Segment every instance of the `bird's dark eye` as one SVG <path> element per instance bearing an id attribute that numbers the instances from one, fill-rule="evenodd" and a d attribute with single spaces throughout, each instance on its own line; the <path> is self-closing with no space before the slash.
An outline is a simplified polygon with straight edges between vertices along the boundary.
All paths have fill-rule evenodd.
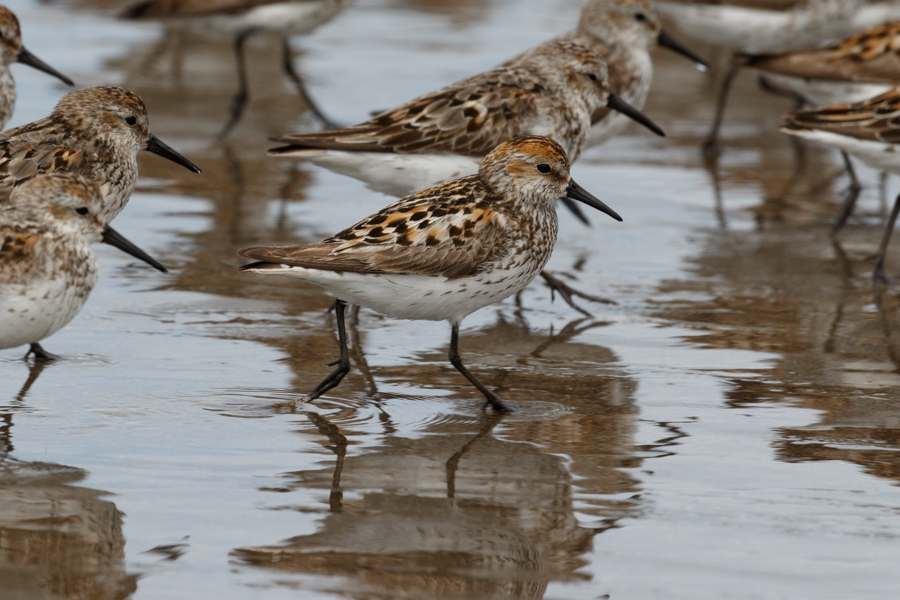
<path id="1" fill-rule="evenodd" d="M 86 207 L 80 207 L 76 209 L 76 212 L 80 215 L 88 215 L 90 210 Z"/>
<path id="2" fill-rule="evenodd" d="M 642 22 L 646 20 L 646 15 L 643 13 L 636 13 L 634 18 L 639 22 Z"/>
<path id="3" fill-rule="evenodd" d="M 549 165 L 545 163 L 541 163 L 536 166 L 537 170 L 541 173 L 543 174 L 547 174 L 551 173 L 552 169 L 551 169 L 550 165 Z"/>
<path id="4" fill-rule="evenodd" d="M 593 81 L 597 81 L 598 80 L 598 76 L 594 73 L 590 73 L 589 75 L 588 73 L 588 78 Z"/>
<path id="5" fill-rule="evenodd" d="M 134 116 L 130 116 L 125 118 L 125 122 L 130 126 L 134 126 L 137 122 L 137 118 Z"/>

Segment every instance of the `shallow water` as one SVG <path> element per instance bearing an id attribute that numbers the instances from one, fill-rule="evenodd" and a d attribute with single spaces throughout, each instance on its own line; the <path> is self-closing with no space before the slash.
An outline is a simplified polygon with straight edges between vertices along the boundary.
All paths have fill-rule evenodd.
<path id="1" fill-rule="evenodd" d="M 588 320 L 536 283 L 520 299 L 478 312 L 466 320 L 460 348 L 471 369 L 517 409 L 503 418 L 483 412 L 478 394 L 446 363 L 447 324 L 392 321 L 363 310 L 356 332 L 367 360 L 323 400 L 295 412 L 276 407 L 316 385 L 337 350 L 328 298 L 314 288 L 237 273 L 236 249 L 247 244 L 318 240 L 392 201 L 352 179 L 265 156 L 266 136 L 318 127 L 279 73 L 277 41 L 261 37 L 249 45 L 253 84 L 249 113 L 224 146 L 212 140 L 225 121 L 235 81 L 228 41 L 168 35 L 155 25 L 112 20 L 118 1 L 13 2 L 31 51 L 83 84 L 118 83 L 140 92 L 150 108 L 152 131 L 205 169 L 199 177 L 153 156 L 141 156 L 141 185 L 116 227 L 172 270 L 164 276 L 109 248 L 100 247 L 102 278 L 81 315 L 44 345 L 67 360 L 30 371 L 20 349 L 0 351 L 0 596 L 4 598 L 483 598 L 612 599 L 892 598 L 900 585 L 900 330 L 897 286 L 875 297 L 867 281 L 884 211 L 876 172 L 860 171 L 866 186 L 857 217 L 833 245 L 827 233 L 844 185 L 836 155 L 810 146 L 799 177 L 791 144 L 774 130 L 787 102 L 760 94 L 748 74 L 740 80 L 725 125 L 725 151 L 716 177 L 703 167 L 698 147 L 712 112 L 713 80 L 662 49 L 647 113 L 669 132 L 666 140 L 637 129 L 583 155 L 572 175 L 626 217 L 622 225 L 596 216 L 590 229 L 561 212 L 561 238 L 550 265 L 586 290 L 615 299 L 616 305 L 585 304 L 597 317 Z M 574 25 L 580 2 L 494 1 L 359 0 L 353 8 L 294 45 L 311 93 L 333 119 L 346 123 L 495 64 Z M 45 75 L 17 66 L 20 101 L 12 126 L 45 116 L 64 89 Z M 900 250 L 888 257 L 889 274 L 900 274 Z"/>

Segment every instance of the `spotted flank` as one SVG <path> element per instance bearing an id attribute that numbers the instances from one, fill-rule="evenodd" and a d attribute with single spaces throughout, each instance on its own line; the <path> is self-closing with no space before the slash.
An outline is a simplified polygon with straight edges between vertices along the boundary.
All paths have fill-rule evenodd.
<path id="1" fill-rule="evenodd" d="M 900 86 L 875 98 L 858 103 L 838 105 L 824 108 L 794 111 L 786 115 L 783 129 L 789 133 L 806 130 L 828 132 L 857 139 L 892 144 L 900 142 Z"/>

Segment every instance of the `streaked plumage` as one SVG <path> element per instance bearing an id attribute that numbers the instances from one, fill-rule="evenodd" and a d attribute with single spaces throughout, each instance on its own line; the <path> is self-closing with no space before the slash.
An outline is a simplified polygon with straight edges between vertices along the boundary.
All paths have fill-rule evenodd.
<path id="1" fill-rule="evenodd" d="M 900 174 L 900 85 L 886 93 L 867 101 L 788 113 L 781 131 L 838 148 L 855 156 L 873 168 Z M 900 196 L 898 196 L 886 228 L 876 260 L 874 274 L 876 279 L 886 281 L 883 266 L 885 254 L 900 207 Z"/>
<path id="2" fill-rule="evenodd" d="M 556 199 L 567 196 L 621 218 L 578 186 L 569 178 L 569 163 L 562 145 L 546 137 L 529 136 L 503 143 L 482 160 L 478 173 L 407 197 L 320 243 L 295 246 L 245 248 L 239 255 L 261 261 L 242 268 L 256 273 L 294 276 L 319 286 L 339 299 L 339 333 L 343 327 L 341 301 L 366 306 L 393 318 L 450 321 L 456 340 L 459 324 L 468 314 L 519 292 L 538 275 L 550 257 L 557 234 Z M 349 368 L 349 363 L 343 365 L 308 396 L 309 401 L 337 384 Z M 496 408 L 505 409 L 503 403 L 458 366 Z M 345 339 L 342 333 L 342 361 L 345 354 Z M 454 356 L 455 342 L 451 343 L 451 362 Z"/>
<path id="3" fill-rule="evenodd" d="M 74 84 L 69 78 L 55 70 L 25 49 L 22 42 L 20 24 L 14 13 L 4 6 L 0 6 L 0 129 L 3 129 L 13 113 L 17 98 L 16 86 L 10 68 L 13 63 L 20 62 L 52 75 L 70 86 Z"/>
<path id="4" fill-rule="evenodd" d="M 477 171 L 479 159 L 505 140 L 522 135 L 545 135 L 557 141 L 574 160 L 584 147 L 594 112 L 608 104 L 610 98 L 606 66 L 591 45 L 580 39 L 548 42 L 494 69 L 468 78 L 384 112 L 360 124 L 339 129 L 283 136 L 273 139 L 286 144 L 273 152 L 307 159 L 341 173 L 362 179 L 374 189 L 395 195 L 400 195 Z M 419 168 L 424 163 L 431 163 L 429 168 Z"/>
<path id="5" fill-rule="evenodd" d="M 89 245 L 102 241 L 112 244 L 163 271 L 163 267 L 109 228 L 103 212 L 104 200 L 99 188 L 88 179 L 74 174 L 62 172 L 30 179 L 14 190 L 10 198 L 0 206 L 0 337 L 0 349 L 29 344 L 39 359 L 53 358 L 40 347 L 39 342 L 64 326 L 80 311 L 96 282 L 98 274 L 97 259 Z"/>
<path id="6" fill-rule="evenodd" d="M 578 38 L 590 42 L 601 58 L 608 66 L 609 89 L 629 104 L 640 110 L 644 106 L 652 82 L 653 66 L 650 51 L 661 45 L 679 53 L 693 61 L 702 69 L 707 68 L 704 61 L 662 29 L 658 11 L 650 0 L 589 0 L 582 8 L 579 22 L 575 30 L 557 38 L 562 39 Z M 629 122 L 626 116 L 604 107 L 595 112 L 592 118 L 592 127 L 587 142 L 588 146 L 597 145 L 620 133 Z"/>
<path id="7" fill-rule="evenodd" d="M 796 92 L 814 104 L 821 105 L 857 102 L 871 98 L 887 91 L 900 80 L 900 21 L 891 21 L 857 33 L 844 40 L 822 47 L 771 55 L 752 55 L 739 57 L 738 60 L 750 67 L 760 70 L 778 87 Z"/>
<path id="8" fill-rule="evenodd" d="M 142 150 L 151 151 L 199 173 L 198 167 L 160 141 L 149 132 L 146 106 L 136 94 L 117 87 L 96 87 L 72 91 L 61 99 L 49 117 L 0 133 L 0 205 L 7 200 L 15 187 L 41 173 L 68 172 L 82 175 L 97 185 L 103 198 L 102 217 L 110 222 L 124 207 L 131 195 L 137 180 L 137 153 Z"/>

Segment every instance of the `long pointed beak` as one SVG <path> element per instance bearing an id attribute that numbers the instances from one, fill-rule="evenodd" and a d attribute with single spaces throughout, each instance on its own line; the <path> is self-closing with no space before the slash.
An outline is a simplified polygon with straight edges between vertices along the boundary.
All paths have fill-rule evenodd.
<path id="1" fill-rule="evenodd" d="M 660 29 L 657 40 L 659 45 L 666 47 L 686 57 L 694 62 L 697 68 L 701 71 L 706 71 L 708 68 L 708 63 L 698 55 L 675 39 L 663 29 Z"/>
<path id="2" fill-rule="evenodd" d="M 101 241 L 115 247 L 132 256 L 146 263 L 164 273 L 168 273 L 167 269 L 160 263 L 151 257 L 108 225 L 106 225 L 102 233 L 102 237 Z"/>
<path id="3" fill-rule="evenodd" d="M 66 76 L 60 73 L 30 52 L 23 46 L 18 54 L 17 61 L 49 74 L 57 78 L 70 86 L 74 86 L 74 82 Z"/>
<path id="4" fill-rule="evenodd" d="M 665 137 L 664 131 L 657 125 L 640 111 L 620 98 L 620 97 L 610 91 L 608 96 L 607 107 L 624 115 L 635 121 L 661 137 Z"/>
<path id="5" fill-rule="evenodd" d="M 572 179 L 570 179 L 568 185 L 566 193 L 566 198 L 578 201 L 607 214 L 617 221 L 623 221 L 622 217 L 608 206 L 583 188 Z"/>
<path id="6" fill-rule="evenodd" d="M 158 155 L 183 166 L 195 173 L 201 173 L 201 169 L 192 162 L 160 140 L 151 133 L 148 140 L 145 150 Z"/>

